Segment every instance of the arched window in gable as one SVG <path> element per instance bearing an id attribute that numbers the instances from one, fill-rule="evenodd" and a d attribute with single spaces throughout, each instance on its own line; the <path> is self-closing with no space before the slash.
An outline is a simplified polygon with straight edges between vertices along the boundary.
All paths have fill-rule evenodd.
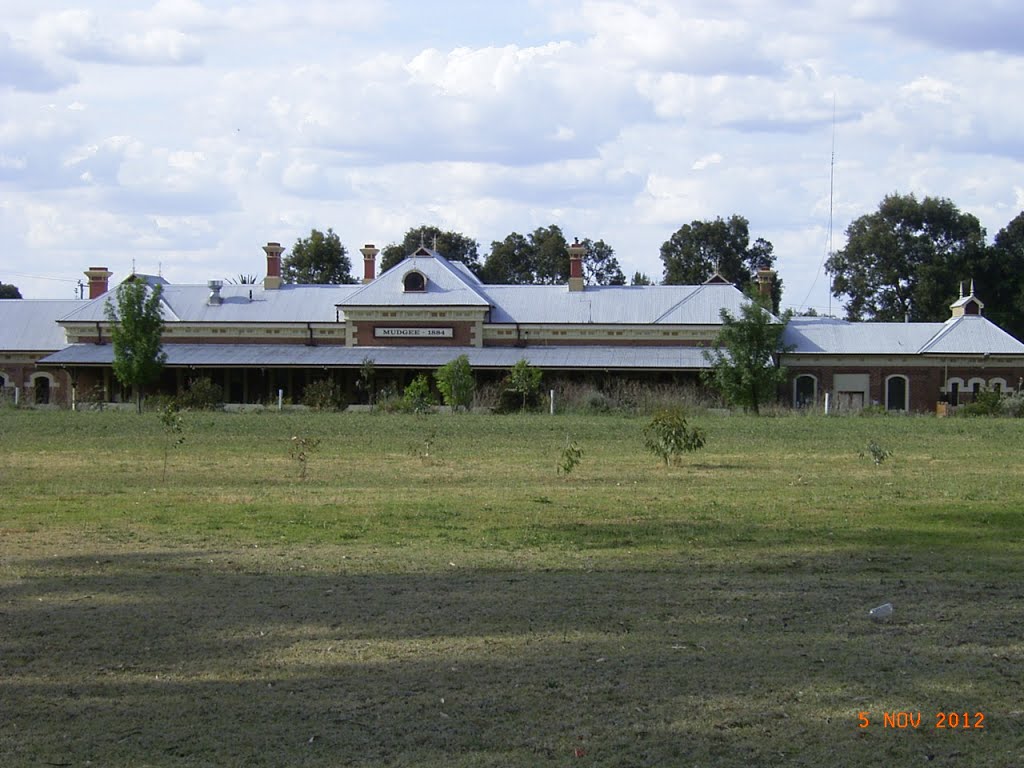
<path id="1" fill-rule="evenodd" d="M 403 286 L 404 292 L 426 292 L 426 277 L 420 272 L 416 270 L 412 270 L 403 277 Z"/>

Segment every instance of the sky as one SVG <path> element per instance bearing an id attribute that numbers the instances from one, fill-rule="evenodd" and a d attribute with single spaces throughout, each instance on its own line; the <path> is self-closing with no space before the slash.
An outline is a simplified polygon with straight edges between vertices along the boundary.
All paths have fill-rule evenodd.
<path id="1" fill-rule="evenodd" d="M 750 234 L 773 242 L 787 308 L 840 314 L 842 301 L 831 298 L 823 261 L 843 244 L 847 225 L 893 193 L 944 197 L 980 219 L 990 239 L 1024 209 L 1024 4 L 1014 0 L 843 0 L 645 0 L 365 1 L 276 0 L 0 1 L 0 281 L 17 285 L 26 298 L 73 298 L 89 266 L 107 266 L 118 282 L 135 270 L 190 284 L 266 273 L 265 242 L 289 246 L 315 229 L 336 231 L 361 271 L 359 246 L 399 242 L 408 229 L 429 224 L 476 238 L 482 258 L 504 236 L 557 223 L 568 237 L 601 239 L 613 247 L 624 272 L 661 277 L 660 246 L 683 224 L 739 214 L 750 221 Z"/>

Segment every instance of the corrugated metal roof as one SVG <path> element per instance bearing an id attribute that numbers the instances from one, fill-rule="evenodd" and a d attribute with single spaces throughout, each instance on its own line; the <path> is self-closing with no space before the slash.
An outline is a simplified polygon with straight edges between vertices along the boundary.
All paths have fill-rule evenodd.
<path id="1" fill-rule="evenodd" d="M 831 318 L 797 317 L 789 321 L 783 335 L 783 345 L 793 347 L 792 353 L 843 354 L 914 354 L 943 327 L 941 323 L 857 323 Z"/>
<path id="2" fill-rule="evenodd" d="M 46 351 L 60 349 L 67 344 L 65 332 L 56 322 L 62 317 L 89 302 L 74 300 L 0 300 L 0 349 L 7 351 Z"/>
<path id="3" fill-rule="evenodd" d="M 946 322 L 940 332 L 921 348 L 922 354 L 969 354 L 1018 355 L 1024 354 L 1024 344 L 982 316 L 976 315 L 965 315 Z"/>
<path id="4" fill-rule="evenodd" d="M 219 306 L 208 304 L 210 289 L 205 285 L 164 285 L 162 291 L 165 321 L 170 322 L 193 322 L 206 323 L 227 322 L 250 323 L 330 322 L 336 321 L 336 305 L 363 286 L 356 285 L 283 285 L 277 290 L 265 290 L 261 284 L 253 285 L 224 285 L 220 291 L 222 302 Z M 90 302 L 62 319 L 71 322 L 92 322 L 105 320 L 105 306 L 108 298 L 113 299 L 113 292 Z"/>
<path id="5" fill-rule="evenodd" d="M 560 323 L 721 325 L 720 311 L 723 307 L 736 316 L 747 299 L 733 285 L 679 286 L 590 286 L 583 291 L 571 292 L 563 285 L 541 286 L 500 286 L 484 285 L 484 289 L 495 306 L 491 315 L 492 322 L 525 323 Z"/>
<path id="6" fill-rule="evenodd" d="M 854 323 L 833 318 L 794 318 L 788 323 L 783 336 L 783 342 L 793 354 L 871 355 L 947 354 L 1024 354 L 1024 345 L 980 315 L 968 315 L 941 323 L 882 323 L 866 322 Z"/>
<path id="7" fill-rule="evenodd" d="M 608 347 L 604 346 L 501 348 L 425 347 L 354 347 L 330 346 L 203 344 L 168 344 L 163 347 L 169 366 L 222 367 L 358 367 L 368 357 L 379 367 L 436 368 L 465 353 L 473 367 L 507 369 L 522 359 L 543 369 L 656 370 L 697 370 L 709 367 L 700 347 Z M 111 345 L 75 344 L 46 358 L 42 362 L 51 365 L 110 365 L 114 359 Z"/>

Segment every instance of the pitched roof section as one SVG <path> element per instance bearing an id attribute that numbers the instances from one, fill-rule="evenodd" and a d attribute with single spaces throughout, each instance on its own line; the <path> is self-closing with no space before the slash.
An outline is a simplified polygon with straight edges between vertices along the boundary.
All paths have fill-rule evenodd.
<path id="1" fill-rule="evenodd" d="M 588 286 L 584 291 L 570 292 L 565 285 L 539 286 L 498 286 L 483 286 L 494 305 L 490 321 L 497 323 L 632 324 L 687 325 L 721 325 L 720 309 L 725 308 L 735 315 L 747 300 L 733 285 L 681 286 Z"/>
<path id="2" fill-rule="evenodd" d="M 67 343 L 65 332 L 57 323 L 60 318 L 89 302 L 80 300 L 0 300 L 0 349 L 7 351 L 36 351 L 41 352 L 62 349 Z"/>
<path id="3" fill-rule="evenodd" d="M 336 305 L 361 287 L 357 285 L 295 285 L 285 284 L 275 290 L 265 290 L 262 285 L 224 285 L 220 291 L 222 303 L 218 305 L 209 304 L 210 288 L 205 285 L 177 285 L 167 284 L 162 287 L 162 310 L 166 321 L 205 323 L 223 322 L 254 323 L 333 322 L 337 319 Z M 69 322 L 92 322 L 105 320 L 104 306 L 111 293 L 87 302 L 76 311 L 60 319 Z"/>
<path id="4" fill-rule="evenodd" d="M 369 307 L 399 305 L 410 306 L 474 306 L 484 308 L 490 307 L 491 302 L 482 291 L 480 283 L 464 265 L 457 266 L 435 251 L 420 247 L 415 253 L 337 303 L 343 307 Z M 414 269 L 426 277 L 426 290 L 422 292 L 405 292 L 404 287 L 405 276 Z"/>
<path id="5" fill-rule="evenodd" d="M 947 321 L 939 332 L 920 350 L 922 354 L 981 354 L 1004 355 L 1024 355 L 1024 344 L 982 316 L 978 315 L 966 315 Z"/>
<path id="6" fill-rule="evenodd" d="M 793 354 L 872 355 L 953 354 L 971 355 L 994 354 L 1024 355 L 1024 345 L 980 315 L 966 315 L 940 323 L 878 323 L 868 322 L 854 323 L 833 318 L 794 318 L 788 323 L 783 336 L 783 342 Z"/>

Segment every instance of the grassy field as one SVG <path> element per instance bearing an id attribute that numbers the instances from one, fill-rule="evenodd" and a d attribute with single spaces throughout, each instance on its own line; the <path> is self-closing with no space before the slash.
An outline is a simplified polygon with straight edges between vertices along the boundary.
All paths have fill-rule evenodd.
<path id="1" fill-rule="evenodd" d="M 975 419 L 702 416 L 707 448 L 665 468 L 641 447 L 644 420 L 612 416 L 408 416 L 373 414 L 184 414 L 184 444 L 175 447 L 155 414 L 3 411 L 0 420 L 0 764 L 14 766 L 950 766 L 1020 766 L 1024 750 L 1024 421 Z M 583 461 L 568 477 L 555 471 L 567 439 L 583 448 Z M 289 454 L 293 436 L 320 441 L 304 465 Z M 879 466 L 863 453 L 872 440 L 893 454 Z M 866 612 L 887 601 L 896 607 L 888 621 L 872 622 Z"/>

